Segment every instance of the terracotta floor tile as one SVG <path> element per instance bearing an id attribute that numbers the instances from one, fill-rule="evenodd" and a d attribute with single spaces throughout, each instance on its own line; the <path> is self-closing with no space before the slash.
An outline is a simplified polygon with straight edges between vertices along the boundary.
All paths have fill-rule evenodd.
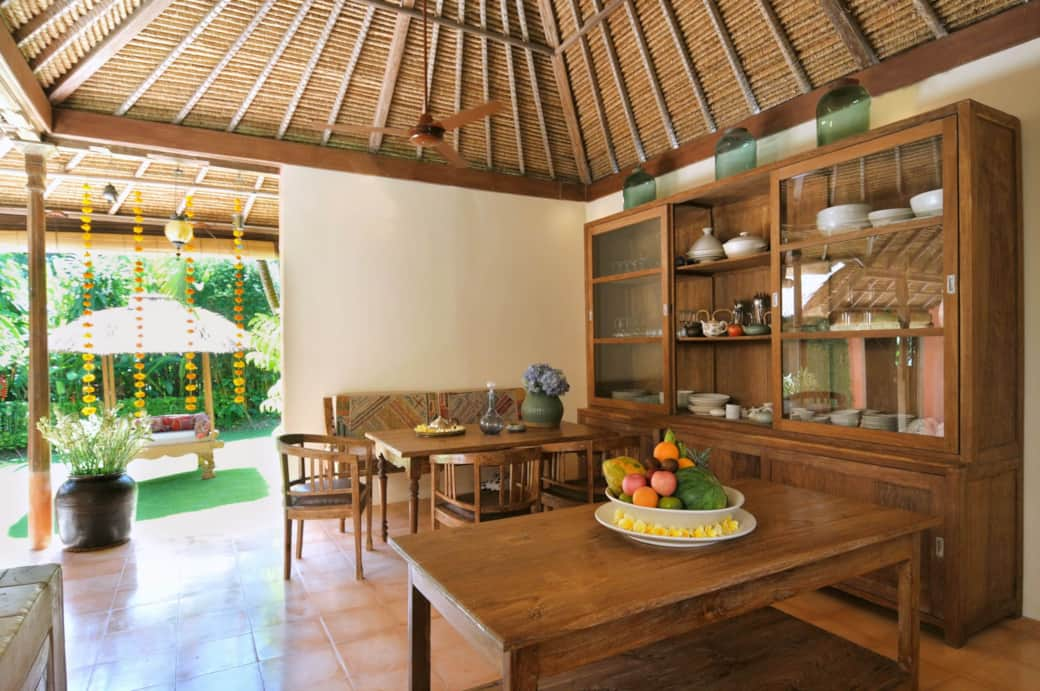
<path id="1" fill-rule="evenodd" d="M 88 558 L 81 560 L 63 562 L 63 579 L 67 582 L 75 580 L 107 575 L 120 575 L 126 562 L 125 557 L 119 556 L 96 559 Z"/>
<path id="2" fill-rule="evenodd" d="M 262 661 L 260 665 L 265 691 L 296 691 L 300 689 L 313 690 L 326 683 L 327 688 L 349 687 L 347 677 L 336 653 L 331 647 L 326 650 L 299 652 L 289 656 Z"/>
<path id="3" fill-rule="evenodd" d="M 113 573 L 104 575 L 92 576 L 63 582 L 63 592 L 66 597 L 72 597 L 83 594 L 92 593 L 102 593 L 113 594 L 117 587 L 120 581 L 121 573 Z"/>
<path id="4" fill-rule="evenodd" d="M 245 611 L 239 608 L 233 608 L 203 614 L 184 616 L 180 617 L 178 624 L 178 639 L 181 645 L 190 642 L 224 638 L 250 633 L 251 629 L 250 621 Z"/>
<path id="5" fill-rule="evenodd" d="M 449 689 L 466 689 L 493 681 L 500 678 L 500 669 L 492 665 L 471 647 L 467 645 L 463 647 L 448 647 L 437 651 L 432 657 L 432 667 Z"/>
<path id="6" fill-rule="evenodd" d="M 257 661 L 252 635 L 246 634 L 222 639 L 199 641 L 183 644 L 178 648 L 176 676 L 178 680 L 187 679 L 222 670 L 254 663 Z"/>
<path id="7" fill-rule="evenodd" d="M 281 570 L 276 579 L 243 582 L 240 587 L 242 599 L 248 606 L 280 602 L 296 598 L 303 598 L 307 597 L 307 591 L 303 583 L 299 580 L 284 581 Z"/>
<path id="8" fill-rule="evenodd" d="M 76 595 L 72 595 L 64 597 L 64 605 L 67 612 L 75 614 L 92 614 L 100 612 L 107 612 L 113 604 L 114 598 L 114 592 L 89 592 Z"/>
<path id="9" fill-rule="evenodd" d="M 342 657 L 350 678 L 361 675 L 378 674 L 408 666 L 407 631 L 405 627 L 398 626 L 368 636 L 362 639 L 336 645 L 337 649 Z"/>
<path id="10" fill-rule="evenodd" d="M 64 623 L 66 639 L 79 638 L 99 638 L 103 636 L 108 625 L 109 615 L 107 611 L 88 614 L 78 614 L 74 616 L 67 616 Z"/>
<path id="11" fill-rule="evenodd" d="M 66 667 L 69 669 L 94 665 L 102 644 L 102 637 L 66 637 Z"/>
<path id="12" fill-rule="evenodd" d="M 350 680 L 355 691 L 397 691 L 409 688 L 409 678 L 407 666 L 379 673 L 367 674 L 350 674 Z M 431 691 L 447 691 L 444 681 L 434 672 L 431 676 Z"/>
<path id="13" fill-rule="evenodd" d="M 116 592 L 112 600 L 112 608 L 117 609 L 150 604 L 176 602 L 179 598 L 179 583 L 166 581 L 168 582 L 151 582 L 125 588 L 121 586 Z"/>
<path id="14" fill-rule="evenodd" d="M 401 624 L 386 608 L 379 604 L 324 614 L 322 617 L 334 643 L 346 643 L 368 638 L 382 632 L 399 628 Z"/>
<path id="15" fill-rule="evenodd" d="M 264 660 L 287 656 L 291 657 L 290 652 L 320 649 L 324 645 L 331 645 L 328 635 L 320 619 L 316 618 L 308 620 L 299 620 L 253 629 L 253 636 L 258 658 Z"/>
<path id="16" fill-rule="evenodd" d="M 956 676 L 925 689 L 923 687 L 921 691 L 997 691 L 998 687 L 989 686 L 969 678 L 960 676 Z"/>
<path id="17" fill-rule="evenodd" d="M 102 641 L 97 658 L 97 663 L 126 660 L 133 658 L 141 653 L 161 652 L 175 649 L 177 645 L 177 630 L 175 624 L 167 622 L 137 629 L 107 634 Z"/>
<path id="18" fill-rule="evenodd" d="M 363 606 L 370 606 L 379 604 L 375 591 L 371 586 L 365 583 L 362 583 L 325 591 L 309 592 L 307 599 L 323 613 L 336 612 Z"/>
<path id="19" fill-rule="evenodd" d="M 986 660 L 966 675 L 975 680 L 1008 691 L 1035 691 L 1040 688 L 1040 669 L 1001 657 L 993 656 L 987 656 Z"/>
<path id="20" fill-rule="evenodd" d="M 178 681 L 176 685 L 177 691 L 263 691 L 263 683 L 258 663 L 254 663 L 246 666 L 232 668 L 184 680 Z"/>
<path id="21" fill-rule="evenodd" d="M 140 689 L 162 684 L 173 685 L 176 662 L 176 650 L 171 650 L 160 653 L 143 653 L 128 659 L 96 665 L 92 674 L 89 687 L 90 691 L 118 691 Z"/>
<path id="22" fill-rule="evenodd" d="M 304 619 L 317 618 L 320 614 L 319 608 L 307 597 L 295 597 L 288 600 L 253 606 L 246 604 L 246 612 L 254 629 L 270 626 L 284 622 Z"/>
<path id="23" fill-rule="evenodd" d="M 211 591 L 208 592 L 181 596 L 179 600 L 180 616 L 184 617 L 232 608 L 240 608 L 244 605 L 240 589 L 236 587 Z"/>
<path id="24" fill-rule="evenodd" d="M 93 665 L 88 666 L 74 667 L 68 667 L 66 677 L 67 687 L 67 691 L 87 691 L 91 674 L 93 671 Z"/>
<path id="25" fill-rule="evenodd" d="M 179 604 L 175 601 L 151 604 L 113 610 L 108 621 L 107 633 L 115 633 L 157 625 L 165 623 L 175 624 L 178 618 Z"/>

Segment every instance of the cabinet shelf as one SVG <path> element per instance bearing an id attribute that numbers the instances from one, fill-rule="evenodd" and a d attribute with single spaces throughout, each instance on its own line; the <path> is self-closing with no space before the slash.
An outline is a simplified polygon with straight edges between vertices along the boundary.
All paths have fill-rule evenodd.
<path id="1" fill-rule="evenodd" d="M 661 275 L 661 271 L 660 267 L 654 268 L 608 275 L 591 279 L 593 284 L 607 283 L 616 282 L 651 276 Z"/>
<path id="2" fill-rule="evenodd" d="M 770 262 L 770 253 L 766 251 L 753 255 L 730 259 L 724 259 L 703 263 L 682 266 L 675 269 L 677 276 L 686 275 L 704 276 L 726 271 L 731 271 L 768 266 Z"/>
<path id="3" fill-rule="evenodd" d="M 844 330 L 813 332 L 781 332 L 781 338 L 785 340 L 814 340 L 827 339 L 888 338 L 911 337 L 926 337 L 943 336 L 944 330 L 941 326 L 924 328 L 856 330 Z"/>
<path id="4" fill-rule="evenodd" d="M 763 335 L 748 335 L 732 337 L 730 336 L 708 337 L 677 337 L 677 342 L 684 343 L 711 343 L 742 342 L 757 342 L 755 341 L 767 342 L 771 340 L 771 335 L 765 334 Z"/>
<path id="5" fill-rule="evenodd" d="M 593 338 L 593 344 L 629 344 L 652 343 L 658 343 L 662 341 L 663 336 L 641 336 L 637 337 L 611 337 Z"/>
<path id="6" fill-rule="evenodd" d="M 860 230 L 844 232 L 781 244 L 780 251 L 782 252 L 858 240 L 865 238 L 883 236 L 891 234 L 942 226 L 942 215 L 922 218 L 917 218 L 903 222 L 890 224 L 878 227 L 872 227 Z"/>

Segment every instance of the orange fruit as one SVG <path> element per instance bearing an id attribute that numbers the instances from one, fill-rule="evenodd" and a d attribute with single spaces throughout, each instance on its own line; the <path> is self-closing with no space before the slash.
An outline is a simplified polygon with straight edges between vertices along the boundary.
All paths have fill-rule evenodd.
<path id="1" fill-rule="evenodd" d="M 695 465 L 694 461 L 688 458 L 683 457 L 678 459 L 678 468 L 682 469 L 683 468 L 692 467 L 696 466 Z"/>
<path id="2" fill-rule="evenodd" d="M 670 459 L 675 460 L 679 458 L 679 451 L 678 446 L 674 443 L 666 441 L 662 441 L 655 446 L 653 453 L 654 458 L 660 461 L 668 460 Z"/>
<path id="3" fill-rule="evenodd" d="M 658 503 L 659 497 L 657 493 L 649 486 L 645 486 L 636 490 L 632 497 L 632 501 L 634 505 L 646 507 L 656 508 Z"/>

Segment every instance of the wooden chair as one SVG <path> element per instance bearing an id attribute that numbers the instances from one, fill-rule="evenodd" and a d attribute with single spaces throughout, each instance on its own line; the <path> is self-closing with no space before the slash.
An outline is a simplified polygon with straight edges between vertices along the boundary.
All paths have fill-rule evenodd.
<path id="1" fill-rule="evenodd" d="M 805 407 L 816 412 L 828 412 L 833 409 L 845 409 L 847 406 L 847 397 L 842 393 L 830 391 L 802 391 L 790 394 L 786 397 L 795 405 L 801 407 Z"/>
<path id="2" fill-rule="evenodd" d="M 612 436 L 585 442 L 562 442 L 541 446 L 543 456 L 541 478 L 540 507 L 549 509 L 564 508 L 585 503 L 593 503 L 604 500 L 603 493 L 606 487 L 601 470 L 603 460 L 621 455 L 640 458 L 643 440 L 637 435 Z M 570 462 L 573 458 L 577 463 Z"/>
<path id="3" fill-rule="evenodd" d="M 536 446 L 499 452 L 432 456 L 430 460 L 432 475 L 432 523 L 434 530 L 441 524 L 453 527 L 527 514 L 537 507 L 540 488 L 541 449 Z M 497 469 L 499 486 L 497 490 L 482 487 L 481 478 L 484 469 Z"/>
<path id="4" fill-rule="evenodd" d="M 346 517 L 353 517 L 355 549 L 355 578 L 360 581 L 363 577 L 361 538 L 361 514 L 367 514 L 367 550 L 373 550 L 371 498 L 372 472 L 375 462 L 372 443 L 365 439 L 307 434 L 288 434 L 278 437 L 278 447 L 281 458 L 285 521 L 285 580 L 291 579 L 292 521 L 297 520 L 296 559 L 302 558 L 304 521 L 310 519 L 340 518 L 340 532 L 345 532 Z M 290 463 L 290 458 L 296 459 L 296 464 Z"/>

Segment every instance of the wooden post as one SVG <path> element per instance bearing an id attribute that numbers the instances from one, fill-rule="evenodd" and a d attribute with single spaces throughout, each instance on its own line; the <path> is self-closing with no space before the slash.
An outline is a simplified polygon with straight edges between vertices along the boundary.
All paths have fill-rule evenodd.
<path id="1" fill-rule="evenodd" d="M 202 359 L 204 403 L 206 413 L 209 417 L 213 429 L 216 430 L 216 425 L 212 384 L 212 376 L 210 358 L 209 352 L 202 352 Z"/>
<path id="2" fill-rule="evenodd" d="M 53 532 L 51 479 L 50 474 L 51 461 L 49 445 L 36 427 L 36 421 L 49 416 L 49 377 L 47 317 L 45 214 L 43 196 L 46 182 L 45 153 L 36 147 L 25 150 L 25 164 L 27 176 L 27 216 L 29 299 L 29 366 L 28 387 L 29 409 L 28 457 L 29 465 L 29 501 L 28 524 L 31 550 L 42 550 L 49 546 Z"/>
<path id="3" fill-rule="evenodd" d="M 117 397 L 115 388 L 114 365 L 114 359 L 112 355 L 103 355 L 101 359 L 103 380 L 102 384 L 103 388 L 103 399 L 104 407 L 110 410 L 115 408 L 117 404 Z"/>

